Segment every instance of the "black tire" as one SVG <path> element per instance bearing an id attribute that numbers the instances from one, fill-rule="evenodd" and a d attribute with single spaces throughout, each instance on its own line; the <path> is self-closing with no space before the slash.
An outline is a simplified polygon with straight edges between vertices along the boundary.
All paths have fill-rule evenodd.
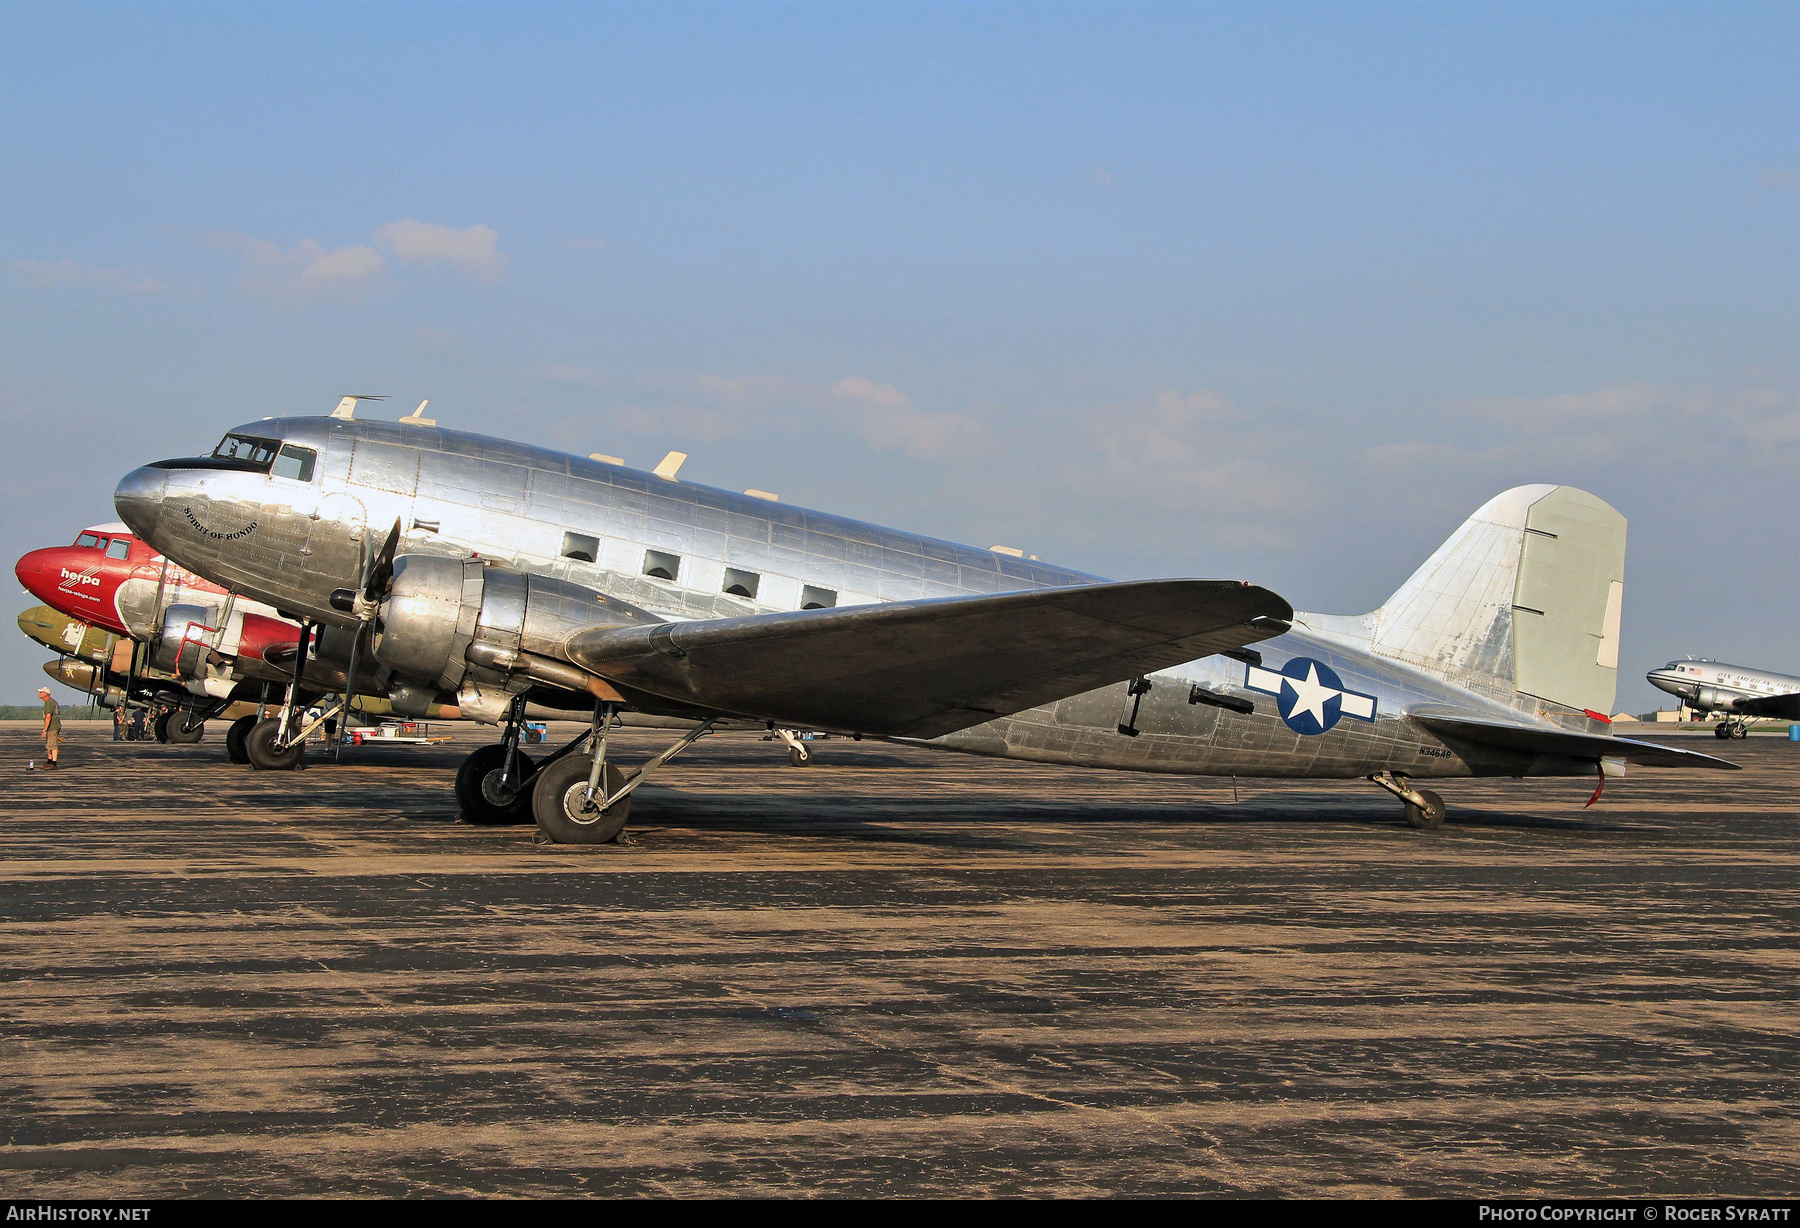
<path id="1" fill-rule="evenodd" d="M 246 735 L 244 741 L 246 755 L 251 768 L 258 770 L 293 770 L 300 767 L 305 751 L 305 740 L 296 741 L 284 750 L 277 751 L 273 745 L 280 726 L 279 718 L 271 718 L 257 723 Z"/>
<path id="2" fill-rule="evenodd" d="M 455 784 L 455 795 L 465 820 L 476 825 L 505 825 L 529 823 L 533 818 L 531 799 L 535 766 L 533 760 L 521 750 L 517 754 L 516 760 L 523 785 L 510 804 L 496 804 L 481 787 L 491 773 L 497 773 L 503 766 L 505 747 L 497 744 L 478 749 L 467 756 L 459 767 Z"/>
<path id="3" fill-rule="evenodd" d="M 1732 737 L 1739 739 L 1746 739 L 1748 735 L 1748 725 L 1741 725 L 1734 728 L 1732 732 Z"/>
<path id="4" fill-rule="evenodd" d="M 812 756 L 809 750 L 802 748 L 791 748 L 789 750 L 789 760 L 791 766 L 800 767 L 810 766 L 812 762 Z"/>
<path id="5" fill-rule="evenodd" d="M 261 718 L 255 714 L 242 717 L 232 723 L 228 728 L 226 734 L 226 747 L 230 761 L 235 764 L 246 765 L 250 762 L 245 745 L 246 736 Z"/>
<path id="6" fill-rule="evenodd" d="M 1418 789 L 1417 793 L 1427 804 L 1422 808 L 1409 801 L 1405 805 L 1406 822 L 1415 829 L 1430 830 L 1440 827 L 1445 820 L 1446 808 L 1441 796 L 1430 790 Z"/>
<path id="7" fill-rule="evenodd" d="M 603 813 L 584 800 L 585 788 L 593 767 L 590 755 L 576 753 L 566 756 L 539 773 L 531 792 L 532 811 L 539 827 L 553 842 L 569 844 L 602 844 L 616 841 L 625 827 L 633 797 L 628 796 Z M 608 762 L 604 784 L 609 793 L 623 786 L 624 774 L 617 765 Z"/>
<path id="8" fill-rule="evenodd" d="M 155 716 L 151 723 L 154 740 L 158 743 L 167 743 L 169 739 L 169 722 L 174 713 L 164 712 Z"/>
<path id="9" fill-rule="evenodd" d="M 1729 725 L 1721 724 L 1715 727 L 1715 737 L 1721 740 L 1728 740 L 1731 736 Z"/>
<path id="10" fill-rule="evenodd" d="M 190 714 L 183 712 L 177 712 L 170 715 L 166 725 L 166 741 L 175 744 L 197 744 L 205 737 L 205 721 L 200 721 L 189 725 Z"/>

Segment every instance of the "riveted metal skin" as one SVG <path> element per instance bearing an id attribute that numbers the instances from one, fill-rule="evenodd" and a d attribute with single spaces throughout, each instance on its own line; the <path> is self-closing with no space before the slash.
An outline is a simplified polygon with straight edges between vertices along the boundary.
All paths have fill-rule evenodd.
<path id="1" fill-rule="evenodd" d="M 233 432 L 313 448 L 321 458 L 309 483 L 199 460 L 159 462 L 124 477 L 115 504 L 123 519 L 168 556 L 217 584 L 311 620 L 346 627 L 351 619 L 329 603 L 332 590 L 354 586 L 369 526 L 403 525 L 393 585 L 373 654 L 401 683 L 455 691 L 476 719 L 497 719 L 523 677 L 493 665 L 509 650 L 567 660 L 565 624 L 588 629 L 611 622 L 720 619 L 800 610 L 807 588 L 835 594 L 835 612 L 876 604 L 1096 584 L 1099 576 L 539 448 L 440 428 L 321 418 L 284 418 L 247 424 Z M 1516 692 L 1508 679 L 1514 636 L 1505 605 L 1508 591 L 1470 599 L 1501 610 L 1460 651 L 1456 673 L 1433 664 L 1445 642 L 1426 617 L 1403 643 L 1379 617 L 1295 615 L 1293 628 L 1257 643 L 1260 668 L 1221 652 L 1163 668 L 1133 670 L 1151 689 L 1128 698 L 1126 679 L 930 739 L 931 745 L 983 754 L 1138 770 L 1248 776 L 1351 777 L 1387 770 L 1414 776 L 1590 774 L 1611 738 L 1580 710 Z M 1556 753 L 1534 753 L 1434 730 L 1407 715 L 1429 709 L 1462 713 L 1465 732 L 1482 723 L 1567 731 Z M 1266 679 L 1290 668 L 1289 682 L 1322 696 L 1317 677 L 1335 678 L 1321 721 L 1297 731 L 1293 694 L 1269 692 Z M 1517 568 L 1517 525 L 1495 521 L 1483 530 L 1500 568 Z M 694 714 L 696 709 L 624 687 L 627 701 L 642 712 Z M 680 557 L 676 580 L 643 575 L 648 551 Z M 757 576 L 754 599 L 724 592 L 727 569 Z M 599 543 L 594 561 L 561 555 L 568 533 Z M 1195 687 L 1240 702 L 1231 707 L 1187 702 Z M 1129 698 L 1136 700 L 1133 738 L 1117 732 Z M 655 650 L 682 652 L 679 633 L 661 632 Z M 467 649 L 478 641 L 498 654 L 471 665 Z M 1542 487 L 1503 495 L 1534 501 L 1562 488 Z M 1428 613 L 1435 598 L 1421 589 L 1415 607 Z"/>

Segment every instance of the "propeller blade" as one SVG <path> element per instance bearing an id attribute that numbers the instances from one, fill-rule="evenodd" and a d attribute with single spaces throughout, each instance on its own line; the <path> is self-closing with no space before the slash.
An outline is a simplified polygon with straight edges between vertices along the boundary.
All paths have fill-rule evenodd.
<path id="1" fill-rule="evenodd" d="M 397 517 L 380 548 L 363 577 L 363 596 L 371 606 L 378 598 L 392 576 L 394 559 L 402 532 L 402 519 Z"/>
<path id="2" fill-rule="evenodd" d="M 359 622 L 355 628 L 346 673 L 343 709 L 334 756 L 341 761 L 341 749 L 348 729 L 350 714 L 357 695 L 357 675 L 360 668 L 364 642 L 369 623 Z"/>

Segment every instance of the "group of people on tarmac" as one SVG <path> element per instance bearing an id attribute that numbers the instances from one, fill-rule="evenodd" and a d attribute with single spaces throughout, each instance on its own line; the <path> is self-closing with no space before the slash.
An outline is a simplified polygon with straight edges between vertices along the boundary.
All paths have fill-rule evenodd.
<path id="1" fill-rule="evenodd" d="M 114 741 L 129 741 L 150 739 L 154 737 L 149 711 L 143 708 L 136 708 L 129 711 L 122 707 L 115 707 L 112 716 Z"/>

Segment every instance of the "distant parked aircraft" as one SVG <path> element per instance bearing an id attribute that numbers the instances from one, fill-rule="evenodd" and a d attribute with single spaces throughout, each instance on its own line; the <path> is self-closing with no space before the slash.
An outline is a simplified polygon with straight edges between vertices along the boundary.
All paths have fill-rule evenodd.
<path id="1" fill-rule="evenodd" d="M 1800 677 L 1719 662 L 1705 658 L 1671 661 L 1664 667 L 1648 672 L 1647 679 L 1651 684 L 1682 699 L 1689 706 L 1700 712 L 1718 712 L 1726 717 L 1715 728 L 1715 735 L 1722 739 L 1747 737 L 1748 718 L 1761 716 L 1800 722 Z"/>

